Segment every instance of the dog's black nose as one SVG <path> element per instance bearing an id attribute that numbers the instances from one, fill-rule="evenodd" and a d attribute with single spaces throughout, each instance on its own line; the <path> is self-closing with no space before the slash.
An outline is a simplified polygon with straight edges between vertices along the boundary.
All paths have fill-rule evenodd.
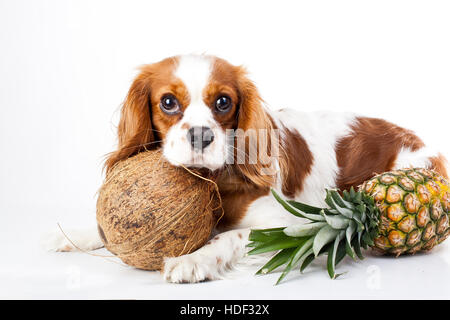
<path id="1" fill-rule="evenodd" d="M 195 127 L 191 127 L 188 131 L 187 136 L 187 138 L 193 148 L 200 151 L 202 150 L 212 143 L 214 139 L 214 135 L 212 130 L 208 127 L 204 127 L 196 126 Z"/>

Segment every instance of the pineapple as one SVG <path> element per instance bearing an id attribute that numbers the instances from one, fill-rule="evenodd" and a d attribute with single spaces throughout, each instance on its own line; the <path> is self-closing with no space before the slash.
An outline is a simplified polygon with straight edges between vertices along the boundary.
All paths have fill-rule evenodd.
<path id="1" fill-rule="evenodd" d="M 278 251 L 267 264 L 260 269 L 257 274 L 265 274 L 285 264 L 285 269 L 278 280 L 277 285 L 295 265 L 300 265 L 301 272 L 319 255 L 328 254 L 327 267 L 330 277 L 335 280 L 339 275 L 335 270 L 337 264 L 347 255 L 353 258 L 363 259 L 361 248 L 371 247 L 382 253 L 398 256 L 402 254 L 413 254 L 419 251 L 427 251 L 443 241 L 450 235 L 449 221 L 450 217 L 450 186 L 446 179 L 433 171 L 421 168 L 391 171 L 378 175 L 362 184 L 357 192 L 352 188 L 348 191 L 327 190 L 325 202 L 329 208 L 318 208 L 294 201 L 285 201 L 272 189 L 273 196 L 285 209 L 296 216 L 308 219 L 309 223 L 302 223 L 286 227 L 251 231 L 249 238 L 250 242 L 248 246 L 254 248 L 247 254 L 251 255 L 274 251 Z"/>

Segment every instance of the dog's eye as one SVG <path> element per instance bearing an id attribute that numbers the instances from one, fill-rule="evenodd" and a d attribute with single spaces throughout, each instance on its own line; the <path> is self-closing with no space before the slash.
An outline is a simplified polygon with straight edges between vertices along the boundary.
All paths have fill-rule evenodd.
<path id="1" fill-rule="evenodd" d="M 175 114 L 179 112 L 180 110 L 180 106 L 178 101 L 174 96 L 170 95 L 166 95 L 162 97 L 161 101 L 160 106 L 163 111 L 168 114 Z"/>
<path id="2" fill-rule="evenodd" d="M 230 110 L 232 106 L 231 100 L 229 97 L 225 96 L 221 96 L 216 100 L 215 105 L 216 110 L 221 113 L 224 113 Z"/>

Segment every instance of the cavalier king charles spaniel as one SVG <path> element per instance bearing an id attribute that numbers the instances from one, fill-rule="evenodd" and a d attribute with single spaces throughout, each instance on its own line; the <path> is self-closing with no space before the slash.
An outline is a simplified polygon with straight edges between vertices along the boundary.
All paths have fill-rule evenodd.
<path id="1" fill-rule="evenodd" d="M 289 225 L 294 218 L 282 208 L 270 194 L 271 187 L 287 198 L 318 206 L 324 206 L 325 188 L 338 188 L 342 190 L 357 186 L 377 173 L 405 167 L 420 167 L 431 168 L 446 176 L 446 161 L 441 154 L 428 148 L 414 133 L 381 119 L 371 118 L 351 113 L 319 112 L 308 113 L 290 109 L 274 111 L 267 109 L 254 84 L 247 76 L 245 69 L 213 56 L 203 55 L 182 55 L 168 58 L 156 63 L 143 66 L 131 86 L 122 108 L 118 131 L 118 148 L 107 158 L 105 166 L 108 171 L 119 161 L 151 148 L 162 148 L 165 159 L 174 165 L 207 169 L 215 174 L 222 201 L 224 215 L 210 241 L 195 252 L 177 257 L 166 258 L 163 273 L 168 282 L 196 282 L 223 278 L 225 274 L 245 256 L 250 228 L 275 227 Z M 103 246 L 96 229 L 73 232 L 72 239 L 79 247 L 89 251 Z M 59 233 L 46 244 L 50 249 L 69 252 L 75 248 Z"/>

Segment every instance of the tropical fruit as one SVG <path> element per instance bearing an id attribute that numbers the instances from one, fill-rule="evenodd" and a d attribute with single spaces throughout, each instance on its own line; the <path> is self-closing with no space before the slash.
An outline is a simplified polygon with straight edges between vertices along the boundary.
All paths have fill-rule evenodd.
<path id="1" fill-rule="evenodd" d="M 163 258 L 168 257 L 174 257 L 192 252 L 206 243 L 217 220 L 213 211 L 218 204 L 213 184 L 181 168 L 173 166 L 163 159 L 161 150 L 154 150 L 140 153 L 119 163 L 109 171 L 99 193 L 97 204 L 97 219 L 99 234 L 106 248 L 117 256 L 124 262 L 137 268 L 149 270 L 161 270 L 163 266 Z"/>
<path id="2" fill-rule="evenodd" d="M 286 263 L 286 268 L 278 281 L 279 283 L 296 264 L 303 270 L 320 254 L 328 254 L 328 273 L 333 279 L 340 275 L 335 272 L 336 265 L 346 256 L 363 258 L 361 248 L 371 247 L 383 253 L 397 256 L 403 254 L 413 254 L 419 251 L 428 251 L 450 236 L 450 186 L 445 178 L 434 171 L 422 168 L 390 171 L 376 176 L 362 184 L 356 192 L 353 188 L 349 191 L 327 190 L 325 202 L 328 208 L 319 208 L 293 201 L 285 201 L 272 189 L 273 194 L 279 203 L 289 212 L 299 217 L 309 219 L 309 223 L 301 223 L 281 228 L 254 230 L 250 233 L 250 247 L 254 247 L 248 254 L 259 254 L 264 252 L 279 251 L 258 273 L 267 273 Z"/>

